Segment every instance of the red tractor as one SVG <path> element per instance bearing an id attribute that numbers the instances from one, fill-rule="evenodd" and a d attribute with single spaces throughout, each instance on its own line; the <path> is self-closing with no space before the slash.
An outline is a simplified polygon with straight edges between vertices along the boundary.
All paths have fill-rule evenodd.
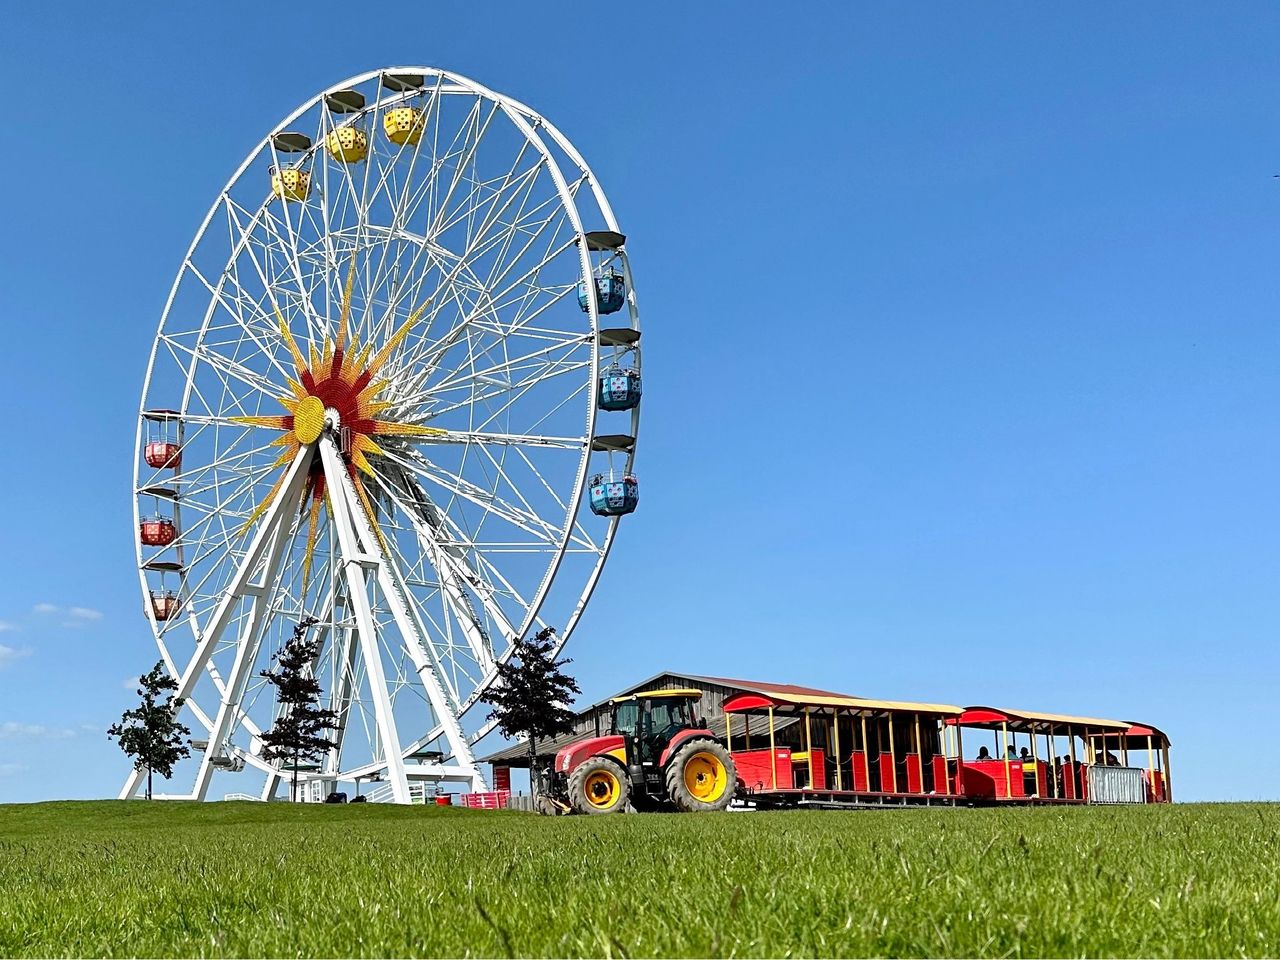
<path id="1" fill-rule="evenodd" d="M 652 810 L 670 806 L 683 813 L 725 810 L 737 789 L 736 767 L 728 750 L 695 714 L 694 709 L 702 694 L 697 689 L 644 691 L 611 700 L 609 732 L 565 746 L 556 754 L 551 780 L 551 799 L 560 808 L 586 814 L 608 814 L 624 811 L 629 805 L 638 810 Z"/>

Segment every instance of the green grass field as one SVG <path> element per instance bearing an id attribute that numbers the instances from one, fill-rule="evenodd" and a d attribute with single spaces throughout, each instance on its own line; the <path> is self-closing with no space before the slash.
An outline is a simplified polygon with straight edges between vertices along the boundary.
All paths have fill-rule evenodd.
<path id="1" fill-rule="evenodd" d="M 1274 956 L 1280 948 L 1280 806 L 1196 805 L 1118 809 L 931 810 L 548 818 L 524 814 L 365 805 L 155 804 L 135 801 L 0 806 L 0 955 L 603 956 L 685 955 Z"/>

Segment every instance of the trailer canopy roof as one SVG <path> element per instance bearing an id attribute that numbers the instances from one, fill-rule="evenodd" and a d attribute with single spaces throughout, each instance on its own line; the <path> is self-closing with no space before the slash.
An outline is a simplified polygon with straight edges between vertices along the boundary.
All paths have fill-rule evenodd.
<path id="1" fill-rule="evenodd" d="M 806 707 L 833 707 L 865 712 L 898 711 L 938 714 L 946 716 L 959 715 L 963 709 L 955 705 L 869 699 L 829 693 L 799 694 L 761 686 L 755 691 L 736 695 L 725 701 L 723 708 L 726 713 L 746 712 L 763 709 L 802 709 Z"/>
<path id="2" fill-rule="evenodd" d="M 1056 714 L 982 706 L 972 706 L 964 709 L 958 717 L 948 720 L 948 723 L 979 727 L 996 727 L 1006 723 L 1014 726 L 1037 729 L 1068 726 L 1077 727 L 1083 732 L 1086 728 L 1100 730 L 1129 730 L 1131 723 L 1124 721 Z"/>

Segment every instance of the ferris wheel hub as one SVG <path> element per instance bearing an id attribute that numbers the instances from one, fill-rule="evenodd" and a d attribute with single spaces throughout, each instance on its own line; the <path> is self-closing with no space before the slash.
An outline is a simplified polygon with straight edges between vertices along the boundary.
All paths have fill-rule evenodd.
<path id="1" fill-rule="evenodd" d="M 304 445 L 311 444 L 317 440 L 328 419 L 330 410 L 326 410 L 322 401 L 314 396 L 307 396 L 299 402 L 294 414 L 293 425 L 294 433 L 299 442 Z"/>

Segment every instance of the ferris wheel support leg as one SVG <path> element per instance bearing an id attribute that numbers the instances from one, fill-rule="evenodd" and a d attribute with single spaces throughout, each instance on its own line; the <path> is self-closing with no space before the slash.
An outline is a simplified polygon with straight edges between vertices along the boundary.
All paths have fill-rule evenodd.
<path id="1" fill-rule="evenodd" d="M 236 657 L 227 680 L 205 753 L 197 774 L 194 792 L 197 799 L 205 800 L 213 772 L 213 761 L 222 754 L 225 742 L 231 733 L 233 720 L 240 715 L 241 706 L 250 675 L 257 658 L 269 606 L 275 591 L 280 560 L 291 531 L 289 519 L 296 511 L 284 509 L 279 511 L 273 521 L 275 529 L 258 578 L 244 589 L 251 595 L 251 609 L 237 643 Z M 278 506 L 287 498 L 281 497 Z"/>
<path id="2" fill-rule="evenodd" d="M 401 634 L 404 645 L 427 694 L 433 711 L 450 748 L 459 773 L 469 777 L 474 792 L 485 791 L 486 785 L 458 721 L 458 705 L 448 698 L 435 665 L 426 652 L 425 632 L 405 599 L 407 593 L 402 575 L 375 536 L 367 518 L 351 494 L 348 498 L 353 525 L 365 550 L 378 558 L 377 579 L 389 609 Z M 437 567 L 443 577 L 443 568 Z"/>
<path id="3" fill-rule="evenodd" d="M 249 585 L 250 578 L 261 562 L 269 546 L 274 545 L 277 528 L 289 511 L 282 509 L 284 503 L 295 503 L 302 490 L 314 451 L 311 447 L 301 449 L 289 468 L 279 494 L 260 521 L 244 557 L 232 578 L 180 679 L 174 700 L 189 700 L 196 683 L 209 662 L 211 655 L 229 622 L 238 602 L 245 596 L 260 593 L 258 589 Z M 119 794 L 119 799 L 127 799 L 136 794 L 145 778 L 145 773 L 133 770 Z M 211 734 L 209 743 L 212 751 L 216 742 Z M 202 714 L 201 722 L 208 722 Z"/>
<path id="4" fill-rule="evenodd" d="M 380 565 L 378 579 L 411 658 L 458 766 L 471 777 L 473 793 L 486 790 L 484 779 L 476 765 L 468 743 L 461 730 L 455 706 L 449 702 L 433 665 L 424 650 L 425 644 L 414 619 L 409 614 L 397 578 L 392 575 L 389 561 Z"/>
<path id="5" fill-rule="evenodd" d="M 333 524 L 338 536 L 342 567 L 347 585 L 347 593 L 354 616 L 374 708 L 383 757 L 393 797 L 396 803 L 407 804 L 411 802 L 401 745 L 388 692 L 379 641 L 374 624 L 365 569 L 380 566 L 380 559 L 361 551 L 353 523 L 353 511 L 358 508 L 347 470 L 332 439 L 326 435 L 318 441 L 333 513 Z"/>

